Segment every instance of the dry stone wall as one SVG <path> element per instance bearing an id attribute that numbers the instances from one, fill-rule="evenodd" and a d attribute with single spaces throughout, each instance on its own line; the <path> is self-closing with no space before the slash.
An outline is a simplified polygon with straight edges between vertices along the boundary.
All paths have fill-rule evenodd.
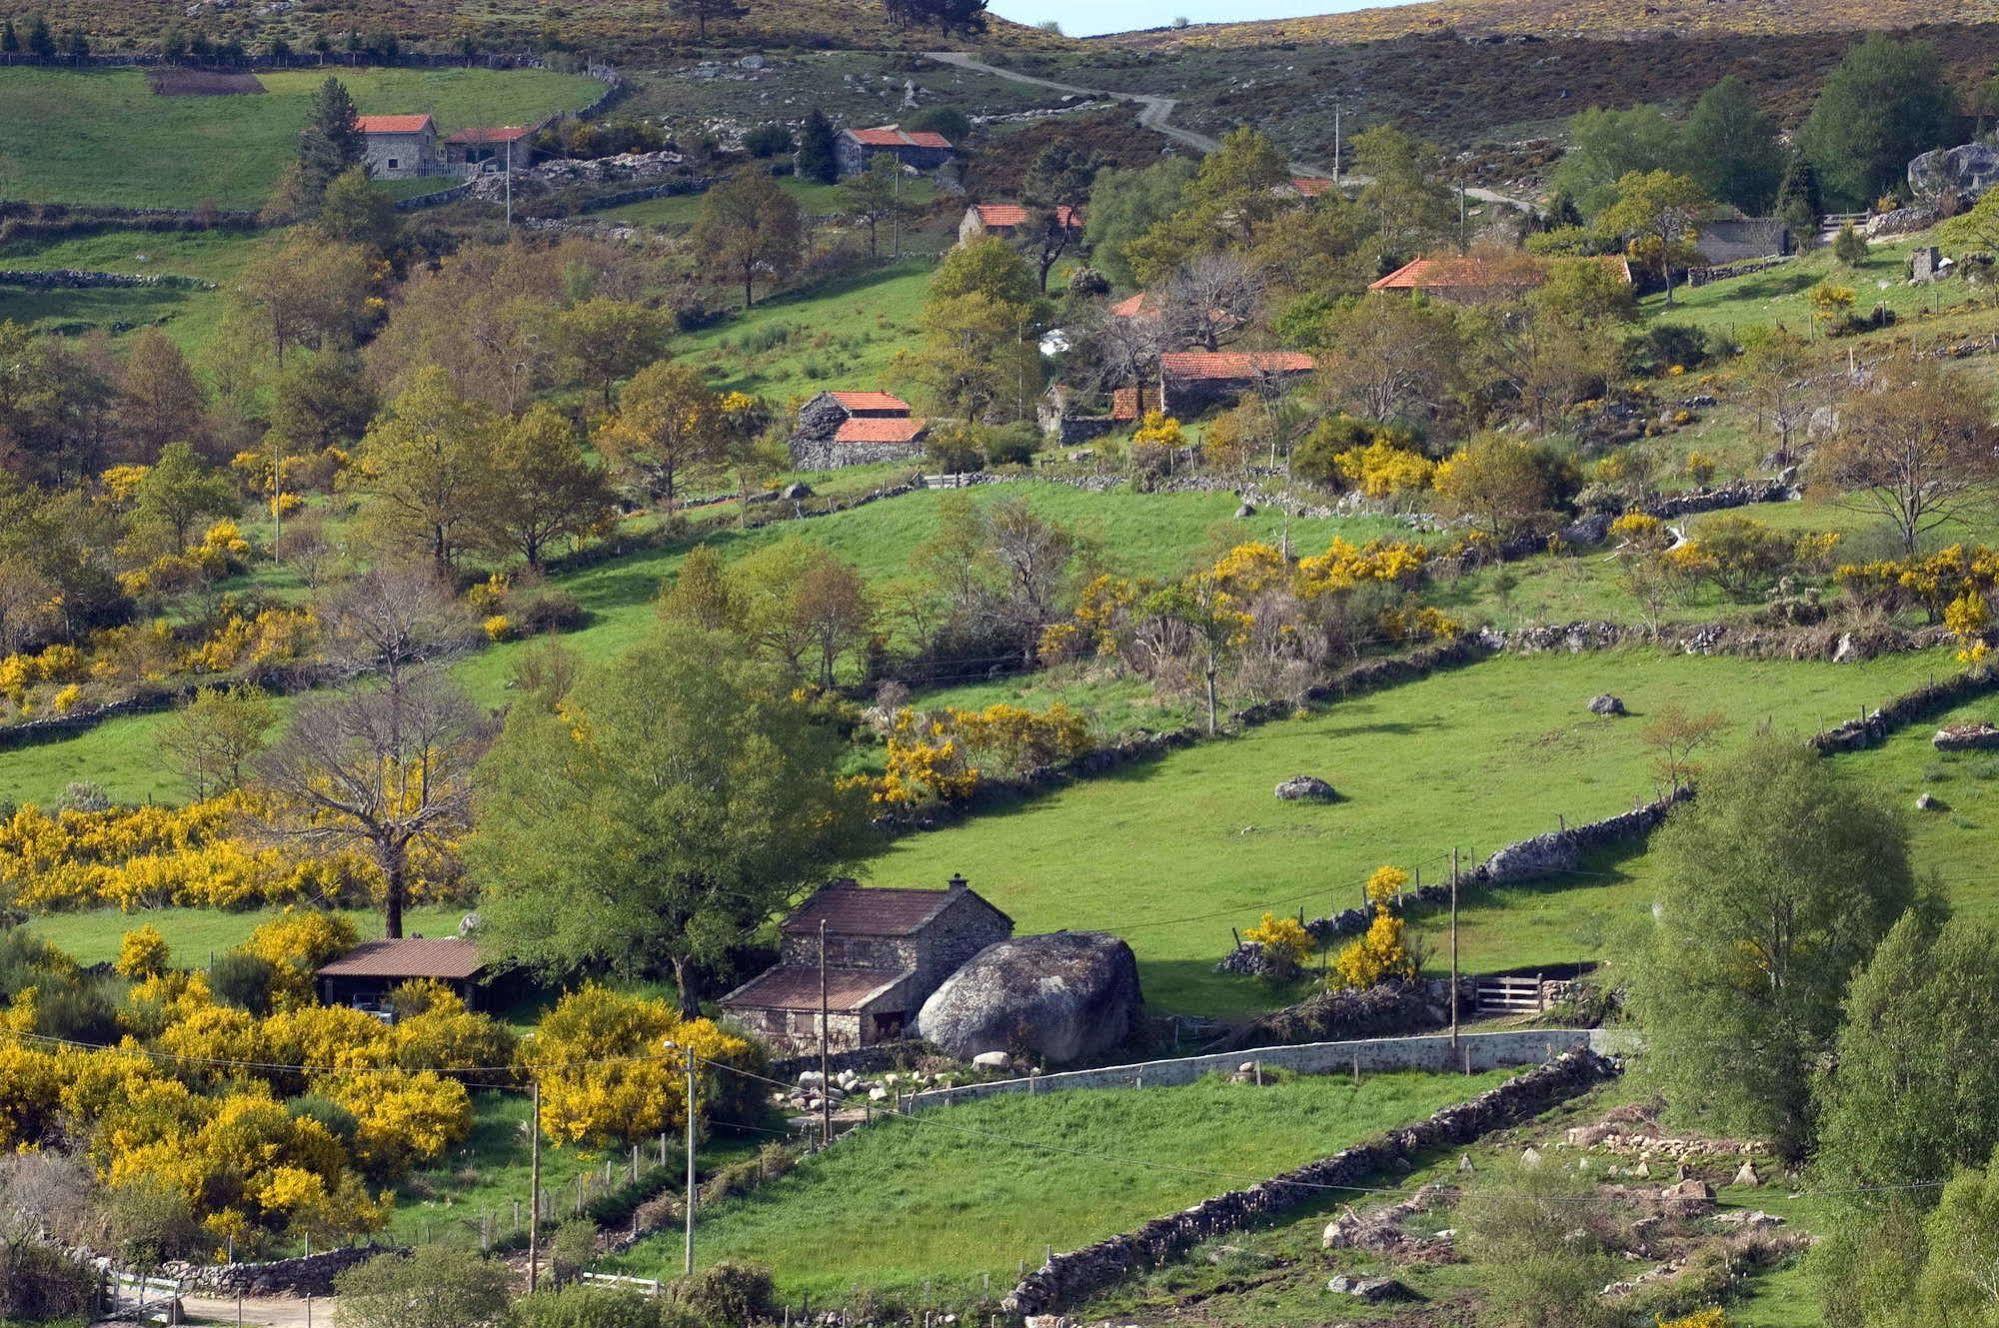
<path id="1" fill-rule="evenodd" d="M 1434 1149 L 1464 1145 L 1486 1134 L 1517 1123 L 1584 1092 L 1618 1073 L 1615 1063 L 1585 1047 L 1564 1054 L 1465 1103 L 1443 1109 L 1414 1126 L 1392 1132 L 1258 1184 L 1211 1197 L 1187 1209 L 1075 1251 L 1057 1254 L 1017 1284 L 1001 1304 L 1004 1311 L 1021 1316 L 1046 1314 L 1077 1302 L 1139 1271 L 1181 1256 L 1201 1242 L 1263 1221 L 1344 1187 L 1362 1187 L 1397 1164 Z"/>

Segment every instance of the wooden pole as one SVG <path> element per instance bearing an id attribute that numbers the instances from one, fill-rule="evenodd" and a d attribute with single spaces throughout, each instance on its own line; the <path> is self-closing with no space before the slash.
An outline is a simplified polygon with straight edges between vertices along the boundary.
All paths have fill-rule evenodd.
<path id="1" fill-rule="evenodd" d="M 691 1278 L 695 1270 L 695 1244 L 694 1227 L 697 1196 L 696 1177 L 696 1131 L 695 1127 L 696 1057 L 694 1049 L 690 1047 L 686 1049 L 686 1095 L 685 1099 L 686 1129 L 685 1143 L 686 1159 L 686 1184 L 684 1234 L 685 1240 L 684 1271 Z"/>
<path id="2" fill-rule="evenodd" d="M 822 917 L 819 928 L 820 1008 L 821 1131 L 821 1147 L 831 1145 L 829 1016 L 826 922 Z"/>
<path id="3" fill-rule="evenodd" d="M 533 1086 L 531 1136 L 531 1188 L 528 1236 L 528 1290 L 531 1295 L 537 1289 L 540 1215 L 541 1211 L 541 1174 L 539 1141 L 541 1130 L 541 1091 L 538 1078 Z"/>
<path id="4" fill-rule="evenodd" d="M 1450 943 L 1451 959 L 1449 1004 L 1451 1016 L 1451 1045 L 1454 1051 L 1459 1045 L 1459 1006 L 1460 994 L 1458 912 L 1459 886 L 1459 851 L 1454 847 L 1452 857 L 1450 908 Z"/>

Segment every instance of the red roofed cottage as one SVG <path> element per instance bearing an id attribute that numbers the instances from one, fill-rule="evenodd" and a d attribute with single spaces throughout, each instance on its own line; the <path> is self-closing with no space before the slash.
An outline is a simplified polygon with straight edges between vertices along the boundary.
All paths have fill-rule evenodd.
<path id="1" fill-rule="evenodd" d="M 364 164 L 371 176 L 381 179 L 413 178 L 434 173 L 441 164 L 435 123 L 429 114 L 400 114 L 396 115 L 357 115 L 356 126 L 364 138 Z"/>
<path id="2" fill-rule="evenodd" d="M 971 204 L 962 218 L 958 233 L 959 243 L 964 244 L 983 235 L 993 235 L 1010 240 L 1017 236 L 1032 214 L 1032 210 L 1020 204 L 1002 203 Z M 1084 225 L 1081 211 L 1067 205 L 1056 208 L 1056 221 L 1066 231 L 1073 233 L 1080 232 Z"/>
<path id="3" fill-rule="evenodd" d="M 848 1050 L 901 1038 L 928 996 L 978 952 L 1013 935 L 1011 919 L 954 876 L 945 890 L 864 888 L 851 881 L 835 881 L 816 892 L 781 924 L 778 965 L 720 999 L 723 1012 L 779 1051 L 799 1053 L 818 1049 L 821 1004 L 822 932 L 827 1036 L 833 1050 Z"/>
<path id="4" fill-rule="evenodd" d="M 1182 351 L 1164 353 L 1160 358 L 1160 409 L 1185 419 L 1213 406 L 1233 404 L 1247 391 L 1262 386 L 1283 386 L 1316 368 L 1312 355 L 1291 351 Z"/>
<path id="5" fill-rule="evenodd" d="M 414 938 L 367 941 L 321 966 L 315 973 L 315 987 L 322 1003 L 384 1009 L 392 989 L 410 981 L 431 980 L 448 986 L 470 1005 L 476 1005 L 486 966 L 475 943 L 468 938 Z"/>
<path id="6" fill-rule="evenodd" d="M 819 393 L 802 407 L 789 446 L 794 465 L 800 469 L 829 469 L 849 465 L 892 460 L 913 460 L 922 455 L 929 422 L 913 416 L 908 403 L 890 393 L 879 391 L 831 391 Z"/>
<path id="7" fill-rule="evenodd" d="M 840 175 L 849 175 L 865 172 L 871 158 L 878 155 L 889 155 L 903 165 L 921 171 L 933 170 L 946 164 L 954 158 L 954 145 L 941 134 L 928 131 L 905 131 L 894 125 L 871 128 L 842 130 L 836 142 L 836 154 Z"/>

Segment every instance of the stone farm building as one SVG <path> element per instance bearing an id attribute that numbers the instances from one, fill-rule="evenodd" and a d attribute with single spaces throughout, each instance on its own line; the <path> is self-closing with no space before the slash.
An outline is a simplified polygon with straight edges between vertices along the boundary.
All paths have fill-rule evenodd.
<path id="1" fill-rule="evenodd" d="M 929 421 L 913 416 L 908 402 L 882 391 L 829 391 L 818 394 L 802 407 L 789 445 L 793 463 L 798 469 L 825 469 L 890 460 L 913 460 L 923 455 Z"/>
<path id="2" fill-rule="evenodd" d="M 456 173 L 473 174 L 511 169 L 519 172 L 532 164 L 532 127 L 522 126 L 467 128 L 453 131 L 443 140 L 444 164 Z"/>
<path id="3" fill-rule="evenodd" d="M 1633 279 L 1629 262 L 1621 256 L 1546 260 L 1511 251 L 1492 253 L 1418 258 L 1372 283 L 1369 289 L 1375 292 L 1417 292 L 1458 303 L 1472 304 L 1514 298 L 1545 283 L 1555 263 L 1582 262 L 1602 264 L 1629 285 Z"/>
<path id="4" fill-rule="evenodd" d="M 379 179 L 403 179 L 435 174 L 440 170 L 442 163 L 435 123 L 429 114 L 404 114 L 400 115 L 358 115 L 355 124 L 364 139 L 364 164 L 370 176 Z"/>
<path id="5" fill-rule="evenodd" d="M 485 965 L 474 942 L 468 938 L 414 938 L 367 941 L 316 969 L 314 986 L 321 1003 L 368 1009 L 386 1009 L 388 996 L 394 988 L 410 981 L 431 980 L 447 986 L 476 1009 L 485 982 Z"/>
<path id="6" fill-rule="evenodd" d="M 822 929 L 827 1042 L 833 1050 L 849 1050 L 903 1038 L 925 1000 L 948 978 L 985 947 L 1011 938 L 1014 922 L 955 876 L 945 890 L 864 888 L 849 880 L 824 886 L 781 923 L 779 963 L 721 999 L 720 1006 L 727 1016 L 783 1054 L 817 1051 L 820 1037 Z"/>
<path id="7" fill-rule="evenodd" d="M 1233 405 L 1250 391 L 1266 386 L 1288 385 L 1317 366 L 1312 355 L 1291 351 L 1176 351 L 1160 355 L 1159 409 L 1179 418 L 1190 418 L 1210 408 Z"/>
<path id="8" fill-rule="evenodd" d="M 930 171 L 948 164 L 954 157 L 954 145 L 941 134 L 930 131 L 905 131 L 894 125 L 873 128 L 843 129 L 837 139 L 836 151 L 839 173 L 844 176 L 866 172 L 871 157 L 887 154 L 904 166 L 920 171 Z"/>
<path id="9" fill-rule="evenodd" d="M 1697 224 L 1694 247 L 1702 263 L 1718 265 L 1747 260 L 1788 256 L 1793 252 L 1794 244 L 1790 228 L 1781 218 L 1713 218 Z"/>
<path id="10" fill-rule="evenodd" d="M 1028 222 L 1032 212 L 1027 206 L 1009 203 L 981 203 L 968 206 L 958 229 L 958 244 L 965 244 L 986 234 L 1009 240 L 1014 239 Z M 1063 204 L 1056 211 L 1057 220 L 1064 230 L 1074 234 L 1081 233 L 1084 224 L 1081 211 Z"/>

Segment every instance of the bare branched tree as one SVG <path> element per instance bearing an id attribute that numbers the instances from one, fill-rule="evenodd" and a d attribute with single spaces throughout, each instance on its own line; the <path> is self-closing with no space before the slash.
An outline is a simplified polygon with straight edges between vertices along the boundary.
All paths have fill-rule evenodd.
<path id="1" fill-rule="evenodd" d="M 1162 314 L 1174 345 L 1193 344 L 1214 352 L 1260 315 L 1266 290 L 1263 275 L 1255 265 L 1236 252 L 1199 254 L 1178 271 L 1164 293 Z"/>
<path id="2" fill-rule="evenodd" d="M 1101 307 L 1073 330 L 1077 362 L 1086 368 L 1085 379 L 1093 389 L 1109 397 L 1121 388 L 1136 387 L 1138 416 L 1142 417 L 1147 407 L 1147 386 L 1156 374 L 1160 354 L 1166 347 L 1166 329 L 1161 319 L 1155 316 L 1120 317 Z"/>

